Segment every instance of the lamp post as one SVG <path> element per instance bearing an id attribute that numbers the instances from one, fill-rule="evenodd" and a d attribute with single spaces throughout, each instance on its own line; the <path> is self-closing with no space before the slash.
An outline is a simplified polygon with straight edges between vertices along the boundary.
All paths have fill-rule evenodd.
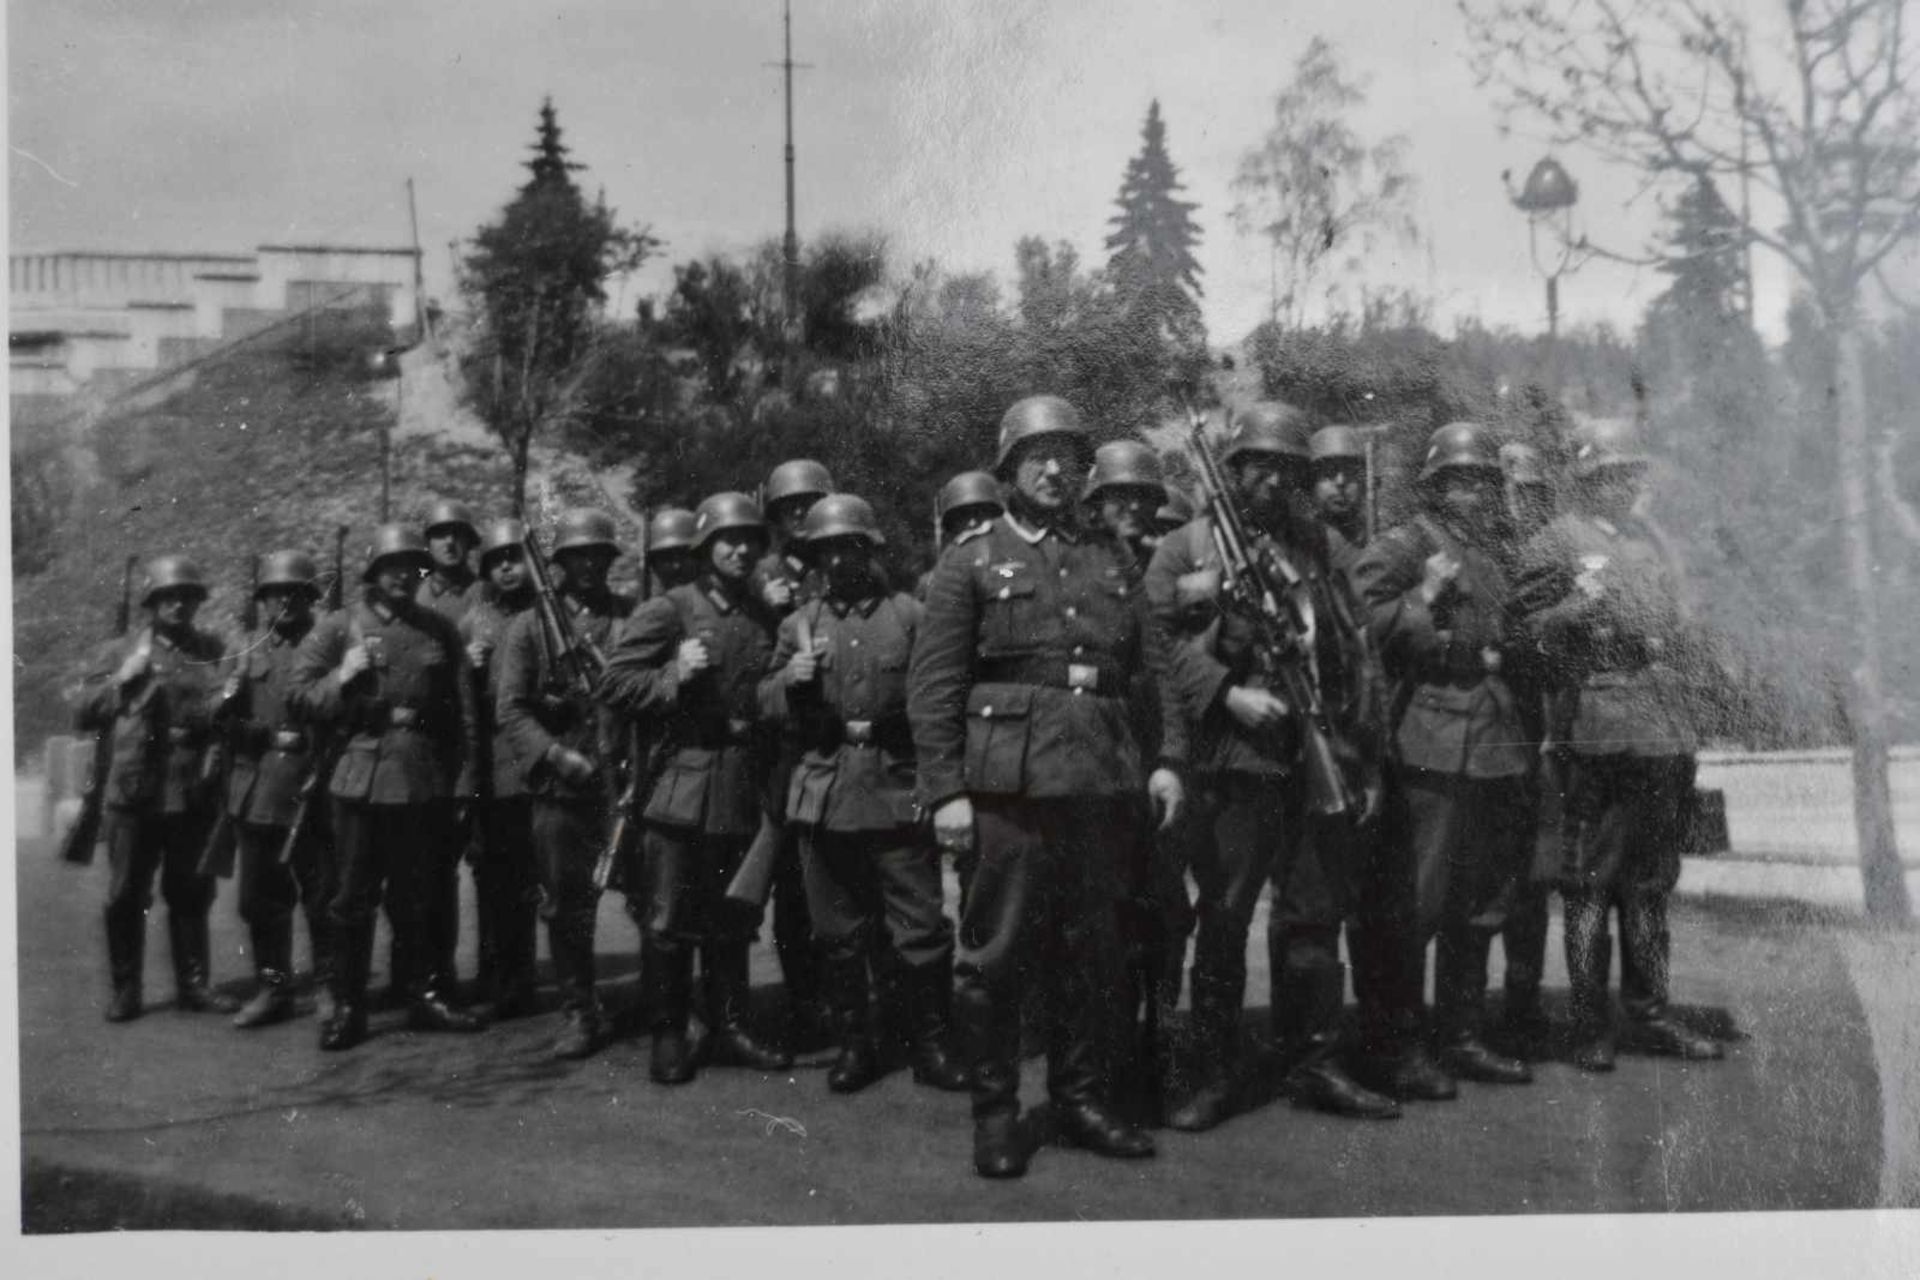
<path id="1" fill-rule="evenodd" d="M 1519 191 L 1508 190 L 1510 201 L 1528 217 L 1530 257 L 1536 270 L 1544 277 L 1548 323 L 1548 352 L 1549 380 L 1556 395 L 1559 389 L 1558 332 L 1559 298 L 1558 279 L 1571 271 L 1576 243 L 1572 231 L 1572 210 L 1578 199 L 1578 186 L 1566 169 L 1550 155 L 1535 163 Z M 1550 266 L 1542 262 L 1539 246 L 1541 224 L 1553 222 L 1557 215 L 1559 256 Z"/>

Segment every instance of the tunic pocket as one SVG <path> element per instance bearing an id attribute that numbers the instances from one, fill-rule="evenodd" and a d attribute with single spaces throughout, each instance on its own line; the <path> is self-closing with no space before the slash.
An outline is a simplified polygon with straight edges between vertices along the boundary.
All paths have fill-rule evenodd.
<path id="1" fill-rule="evenodd" d="M 965 779 L 968 789 L 992 793 L 1012 793 L 1022 789 L 1031 725 L 1033 686 L 983 683 L 973 687 L 968 700 Z"/>

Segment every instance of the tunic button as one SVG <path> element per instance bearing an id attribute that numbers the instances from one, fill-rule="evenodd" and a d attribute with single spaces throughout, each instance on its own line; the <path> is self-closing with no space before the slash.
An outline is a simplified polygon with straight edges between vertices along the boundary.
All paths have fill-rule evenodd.
<path id="1" fill-rule="evenodd" d="M 859 639 L 854 638 L 849 641 L 850 647 L 859 647 L 860 643 Z"/>
<path id="2" fill-rule="evenodd" d="M 1069 569 L 1063 566 L 1059 571 L 1059 575 L 1062 579 L 1069 577 Z"/>
<path id="3" fill-rule="evenodd" d="M 1006 587 L 1002 587 L 998 593 L 998 599 L 1005 600 L 1010 598 L 1010 589 Z"/>
<path id="4" fill-rule="evenodd" d="M 1077 617 L 1077 612 L 1074 606 L 1067 606 L 1064 611 L 1065 616 L 1069 618 L 1073 618 Z"/>

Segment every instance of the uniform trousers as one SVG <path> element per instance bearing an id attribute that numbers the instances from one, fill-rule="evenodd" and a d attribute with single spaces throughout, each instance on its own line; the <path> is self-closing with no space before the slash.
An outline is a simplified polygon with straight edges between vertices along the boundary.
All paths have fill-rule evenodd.
<path id="1" fill-rule="evenodd" d="M 1116 1048 L 1122 976 L 1117 927 L 1127 830 L 1137 808 L 1119 797 L 1030 798 L 1004 795 L 975 795 L 973 801 L 977 858 L 960 924 L 957 997 L 970 1040 L 974 1070 L 972 1106 L 976 1120 L 1018 1112 L 1020 1021 L 1023 994 L 1030 983 L 1039 985 L 1047 1000 L 1048 1095 L 1058 1104 L 1107 1103 Z"/>
<path id="2" fill-rule="evenodd" d="M 335 966 L 342 1001 L 358 1001 L 364 994 L 370 962 L 375 914 L 384 902 L 402 972 L 394 976 L 408 996 L 447 996 L 451 975 L 439 967 L 439 940 L 433 928 L 443 882 L 443 854 L 447 826 L 444 802 L 383 805 L 335 799 L 332 807 L 338 864 L 338 883 L 330 913 L 338 944 Z"/>
<path id="3" fill-rule="evenodd" d="M 605 805 L 594 799 L 562 801 L 543 798 L 534 799 L 531 806 L 531 837 L 537 866 L 539 913 L 548 926 L 550 948 L 565 1010 L 584 1011 L 594 1008 L 595 956 L 595 925 L 600 892 L 593 883 L 592 873 L 607 834 L 608 820 Z"/>
<path id="4" fill-rule="evenodd" d="M 325 981 L 329 962 L 329 910 L 335 883 L 331 839 L 308 822 L 287 863 L 280 862 L 289 828 L 243 821 L 234 824 L 239 864 L 239 916 L 249 927 L 256 972 L 291 978 L 292 915 L 297 904 L 306 918 L 312 970 L 317 980 Z"/>
<path id="5" fill-rule="evenodd" d="M 109 807 L 106 818 L 109 885 L 104 914 L 112 981 L 116 987 L 139 984 L 144 954 L 145 916 L 152 904 L 156 874 L 169 915 L 169 931 L 177 980 L 197 961 L 204 982 L 206 920 L 216 893 L 215 878 L 196 873 L 208 826 L 200 813 L 152 814 Z"/>

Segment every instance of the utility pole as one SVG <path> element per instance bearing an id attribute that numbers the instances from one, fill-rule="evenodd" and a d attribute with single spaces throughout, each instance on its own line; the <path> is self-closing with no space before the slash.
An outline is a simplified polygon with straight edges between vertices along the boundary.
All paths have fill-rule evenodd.
<path id="1" fill-rule="evenodd" d="M 781 62 L 766 64 L 782 68 L 784 76 L 785 126 L 784 166 L 785 170 L 785 229 L 783 243 L 783 303 L 785 336 L 789 344 L 797 344 L 800 338 L 799 271 L 800 263 L 795 211 L 795 153 L 793 119 L 793 72 L 796 68 L 807 69 L 811 64 L 795 63 L 792 58 L 791 0 L 785 0 L 783 7 L 784 35 L 784 56 Z"/>
<path id="2" fill-rule="evenodd" d="M 406 182 L 411 234 L 411 242 L 414 272 L 414 315 L 416 342 L 428 336 L 426 330 L 426 312 L 424 294 L 423 252 L 420 243 L 414 182 L 410 175 Z"/>

